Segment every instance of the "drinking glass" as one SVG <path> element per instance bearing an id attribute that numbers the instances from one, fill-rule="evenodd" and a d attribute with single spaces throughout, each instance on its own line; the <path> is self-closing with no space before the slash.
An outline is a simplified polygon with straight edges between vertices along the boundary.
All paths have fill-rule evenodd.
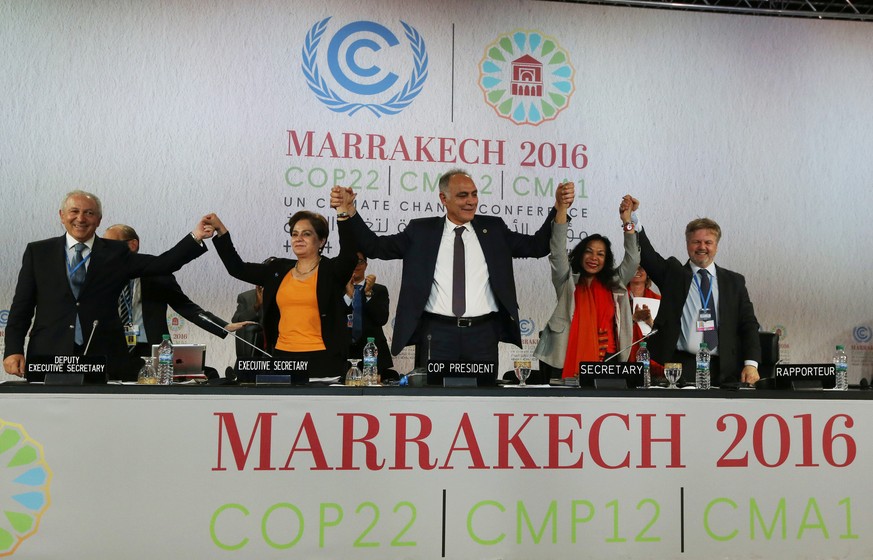
<path id="1" fill-rule="evenodd" d="M 515 374 L 519 382 L 519 386 L 522 387 L 526 386 L 526 381 L 529 376 L 531 371 L 531 367 L 515 367 Z"/>
<path id="2" fill-rule="evenodd" d="M 137 383 L 140 384 L 150 384 L 152 385 L 157 384 L 158 378 L 157 372 L 154 366 L 154 357 L 143 357 L 144 364 L 138 372 Z"/>
<path id="3" fill-rule="evenodd" d="M 349 370 L 347 371 L 345 384 L 348 386 L 359 386 L 363 384 L 362 376 L 362 372 L 358 367 L 358 363 L 362 360 L 358 359 L 348 359 L 350 366 Z"/>
<path id="4" fill-rule="evenodd" d="M 669 383 L 669 389 L 677 389 L 677 382 L 681 379 L 682 373 L 682 363 L 665 363 L 664 368 L 665 376 Z"/>

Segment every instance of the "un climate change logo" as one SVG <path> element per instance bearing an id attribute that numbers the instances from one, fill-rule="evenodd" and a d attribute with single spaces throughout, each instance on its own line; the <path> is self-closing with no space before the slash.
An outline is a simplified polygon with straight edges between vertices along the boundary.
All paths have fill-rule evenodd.
<path id="1" fill-rule="evenodd" d="M 853 336 L 854 340 L 858 343 L 866 343 L 870 342 L 873 337 L 873 333 L 870 327 L 866 325 L 858 325 L 853 330 Z"/>
<path id="2" fill-rule="evenodd" d="M 575 71 L 566 52 L 555 39 L 536 31 L 517 30 L 499 37 L 485 48 L 485 55 L 481 61 L 479 84 L 484 94 L 486 103 L 492 107 L 498 115 L 517 124 L 538 125 L 545 121 L 554 120 L 561 111 L 569 106 L 569 100 L 575 90 L 573 80 Z"/>
<path id="3" fill-rule="evenodd" d="M 536 327 L 534 321 L 531 319 L 522 319 L 519 323 L 521 334 L 522 336 L 527 337 L 533 335 L 535 331 Z"/>
<path id="4" fill-rule="evenodd" d="M 343 26 L 330 39 L 327 45 L 326 60 L 329 78 L 347 93 L 342 95 L 330 86 L 319 66 L 319 48 L 331 18 L 327 17 L 316 24 L 307 33 L 302 51 L 302 69 L 308 86 L 320 101 L 332 111 L 352 115 L 365 108 L 377 117 L 399 114 L 420 94 L 428 76 L 428 58 L 424 40 L 416 29 L 404 22 L 400 21 L 412 55 L 412 67 L 407 80 L 401 87 L 398 83 L 401 77 L 393 71 L 380 67 L 374 60 L 378 54 L 380 61 L 402 73 L 402 68 L 409 66 L 409 58 L 405 55 L 401 57 L 396 54 L 400 42 L 393 32 L 379 23 L 368 21 L 356 21 Z"/>
<path id="5" fill-rule="evenodd" d="M 42 516 L 50 504 L 49 487 L 52 474 L 45 461 L 42 446 L 37 442 L 31 439 L 20 424 L 9 423 L 0 418 L 0 557 L 11 556 L 23 541 L 35 534 Z"/>

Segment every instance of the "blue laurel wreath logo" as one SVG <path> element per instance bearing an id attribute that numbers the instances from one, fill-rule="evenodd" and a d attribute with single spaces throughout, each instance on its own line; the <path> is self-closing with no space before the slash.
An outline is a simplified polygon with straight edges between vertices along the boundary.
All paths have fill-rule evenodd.
<path id="1" fill-rule="evenodd" d="M 421 92 L 428 76 L 428 57 L 425 43 L 420 33 L 413 27 L 401 21 L 412 52 L 414 67 L 409 79 L 401 90 L 384 103 L 364 103 L 347 101 L 331 88 L 323 78 L 316 60 L 319 46 L 331 16 L 316 23 L 307 33 L 302 51 L 302 68 L 307 84 L 316 97 L 332 111 L 339 113 L 347 113 L 352 116 L 362 109 L 367 109 L 377 117 L 384 115 L 396 115 L 408 106 Z"/>
<path id="2" fill-rule="evenodd" d="M 868 343 L 873 337 L 873 332 L 871 332 L 871 328 L 865 325 L 861 325 L 853 328 L 853 336 L 854 340 L 858 343 Z"/>

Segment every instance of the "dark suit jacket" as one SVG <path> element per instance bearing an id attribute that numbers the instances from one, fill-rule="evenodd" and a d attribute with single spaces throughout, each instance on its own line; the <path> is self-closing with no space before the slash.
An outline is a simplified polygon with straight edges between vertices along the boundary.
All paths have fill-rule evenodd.
<path id="1" fill-rule="evenodd" d="M 363 348 L 367 341 L 367 337 L 373 337 L 378 350 L 378 367 L 381 373 L 393 367 L 393 362 L 387 340 L 382 327 L 388 322 L 389 312 L 389 294 L 387 288 L 380 284 L 372 284 L 372 297 L 368 299 L 364 296 L 363 309 L 363 333 L 360 340 L 353 342 L 350 347 L 348 356 L 353 358 L 362 357 Z M 347 313 L 352 313 L 352 306 L 347 306 Z"/>
<path id="2" fill-rule="evenodd" d="M 737 381 L 745 360 L 761 361 L 760 339 L 758 335 L 759 325 L 742 275 L 717 266 L 717 278 L 719 294 L 717 303 L 718 349 L 721 365 L 721 381 Z M 639 234 L 641 250 L 641 265 L 661 291 L 662 299 L 653 327 L 659 331 L 648 340 L 652 359 L 661 363 L 670 361 L 680 336 L 682 311 L 692 282 L 692 271 L 687 261 L 684 265 L 674 257 L 665 259 L 653 248 L 644 231 Z"/>
<path id="3" fill-rule="evenodd" d="M 235 340 L 236 354 L 237 358 L 264 357 L 261 353 L 239 340 L 241 338 L 265 350 L 263 331 L 263 309 L 254 310 L 257 300 L 256 289 L 251 289 L 237 295 L 237 307 L 232 318 L 232 322 L 253 321 L 259 323 L 258 325 L 250 325 L 242 328 L 235 334 L 239 337 Z"/>
<path id="4" fill-rule="evenodd" d="M 327 352 L 336 360 L 345 360 L 350 340 L 349 330 L 347 326 L 346 306 L 342 296 L 357 263 L 356 250 L 346 221 L 337 222 L 340 241 L 340 254 L 335 258 L 323 257 L 319 266 L 316 293 L 321 322 L 322 336 Z M 276 259 L 267 263 L 251 263 L 242 261 L 233 244 L 229 233 L 213 238 L 215 247 L 229 274 L 237 279 L 264 287 L 263 300 L 263 316 L 267 350 L 271 354 L 277 342 L 280 313 L 276 300 L 278 290 L 284 278 L 296 264 L 296 260 L 286 259 Z"/>
<path id="5" fill-rule="evenodd" d="M 415 334 L 432 288 L 437 256 L 446 217 L 423 218 L 412 220 L 402 233 L 379 237 L 369 229 L 359 213 L 347 221 L 352 226 L 359 248 L 367 257 L 379 259 L 403 259 L 403 269 L 392 343 L 392 352 L 396 355 L 406 346 L 417 342 Z M 471 222 L 483 251 L 488 268 L 491 287 L 499 308 L 500 340 L 521 346 L 521 335 L 518 320 L 518 307 L 512 262 L 513 257 L 542 257 L 549 254 L 549 240 L 555 211 L 552 210 L 539 230 L 533 235 L 525 235 L 510 230 L 501 218 L 489 216 L 476 216 Z"/>
<path id="6" fill-rule="evenodd" d="M 23 354 L 25 337 L 30 329 L 30 339 L 27 349 L 28 355 L 73 354 L 76 315 L 78 311 L 86 344 L 95 321 L 97 322 L 89 350 L 89 355 L 106 355 L 110 377 L 118 374 L 126 368 L 127 352 L 123 329 L 118 313 L 118 298 L 125 283 L 132 278 L 165 274 L 170 274 L 206 251 L 205 245 L 198 244 L 190 235 L 186 235 L 176 246 L 159 256 L 148 255 L 130 252 L 126 242 L 95 238 L 85 279 L 78 300 L 74 297 L 67 274 L 67 257 L 65 236 L 30 243 L 26 247 L 7 323 L 4 356 Z"/>
<path id="7" fill-rule="evenodd" d="M 169 334 L 166 316 L 167 306 L 172 307 L 178 314 L 205 330 L 224 339 L 228 335 L 224 330 L 197 316 L 202 314 L 222 326 L 227 325 L 227 321 L 205 310 L 195 303 L 184 293 L 173 275 L 163 275 L 154 277 L 141 278 L 143 317 L 147 340 L 152 344 L 159 344 L 164 334 Z"/>

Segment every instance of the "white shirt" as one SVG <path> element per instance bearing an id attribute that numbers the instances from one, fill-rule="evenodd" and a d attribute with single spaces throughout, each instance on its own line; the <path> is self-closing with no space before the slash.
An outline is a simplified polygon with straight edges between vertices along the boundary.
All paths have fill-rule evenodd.
<path id="1" fill-rule="evenodd" d="M 477 317 L 498 311 L 497 302 L 491 289 L 487 264 L 476 233 L 469 222 L 463 225 L 466 230 L 462 235 L 465 252 L 465 300 L 466 304 L 464 317 Z M 452 295 L 455 229 L 457 225 L 445 219 L 430 296 L 424 310 L 437 315 L 452 316 Z"/>
<path id="2" fill-rule="evenodd" d="M 66 242 L 68 261 L 68 268 L 71 268 L 72 263 L 75 256 L 75 244 L 81 243 L 68 233 L 66 233 Z M 82 250 L 82 258 L 85 260 L 83 265 L 87 271 L 90 261 L 89 256 L 96 236 L 92 236 L 89 240 L 83 242 L 86 246 L 86 248 Z"/>
<path id="3" fill-rule="evenodd" d="M 691 285 L 687 295 L 682 314 L 680 336 L 677 342 L 677 349 L 696 354 L 704 340 L 702 331 L 697 331 L 696 324 L 702 305 L 701 291 L 698 272 L 702 268 L 689 261 L 692 272 Z M 709 301 L 709 309 L 715 313 L 716 328 L 717 330 L 719 318 L 716 307 L 718 299 L 718 285 L 716 273 L 716 267 L 713 262 L 705 269 L 709 272 L 712 291 Z M 710 349 L 711 354 L 718 355 L 718 347 Z M 703 299 L 708 295 L 704 292 Z"/>

